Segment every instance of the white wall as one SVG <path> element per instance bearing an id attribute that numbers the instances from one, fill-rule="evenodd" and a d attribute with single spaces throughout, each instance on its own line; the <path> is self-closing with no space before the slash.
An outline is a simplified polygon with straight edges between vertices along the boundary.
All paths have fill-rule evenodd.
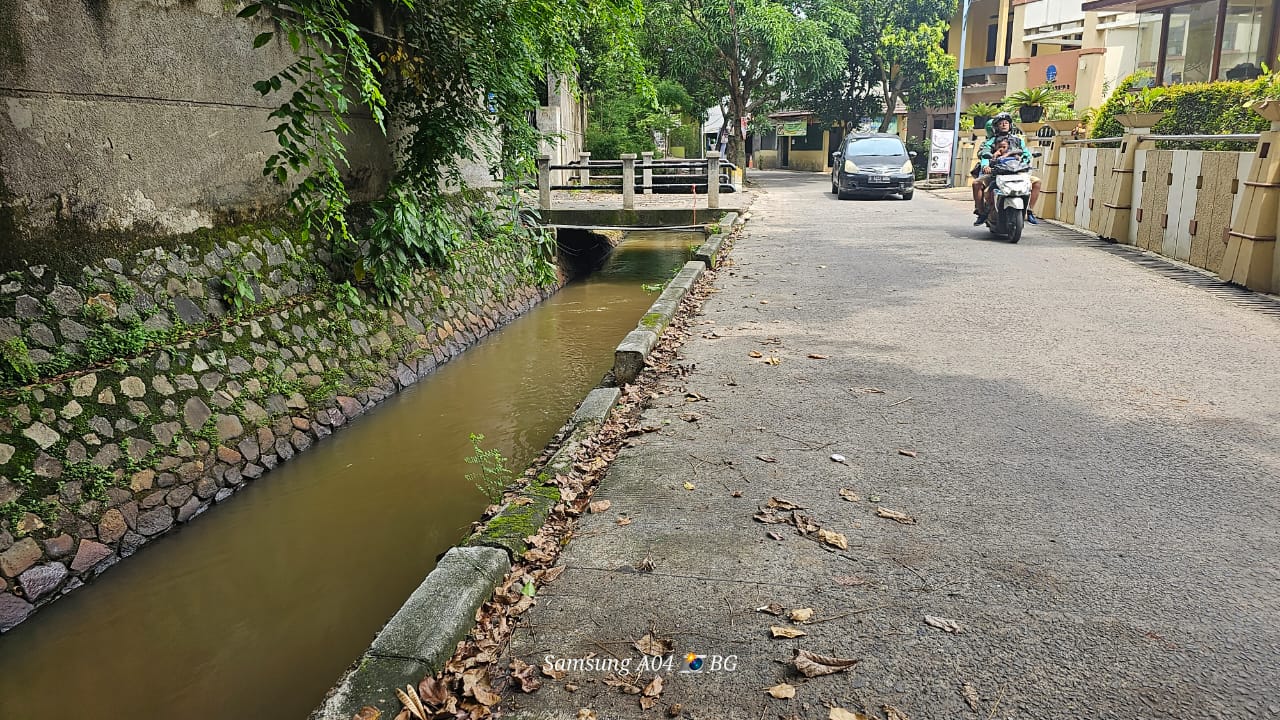
<path id="1" fill-rule="evenodd" d="M 1024 27 L 1028 29 L 1057 24 L 1083 21 L 1084 13 L 1081 0 L 1039 0 L 1025 5 L 1025 18 Z"/>

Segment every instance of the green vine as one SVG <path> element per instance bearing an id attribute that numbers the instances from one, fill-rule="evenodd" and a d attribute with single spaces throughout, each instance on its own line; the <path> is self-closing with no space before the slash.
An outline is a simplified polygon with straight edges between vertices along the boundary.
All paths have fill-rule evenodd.
<path id="1" fill-rule="evenodd" d="M 246 6 L 240 17 L 269 16 L 277 29 L 257 34 L 255 48 L 284 37 L 297 60 L 254 86 L 261 95 L 285 98 L 270 117 L 281 122 L 273 129 L 280 149 L 265 162 L 264 174 L 293 187 L 290 197 L 308 235 L 326 244 L 340 273 L 368 288 L 373 297 L 384 304 L 401 295 L 416 270 L 445 266 L 468 234 L 467 222 L 475 205 L 492 203 L 492 197 L 468 195 L 465 168 L 479 165 L 503 183 L 501 195 L 519 201 L 515 188 L 529 179 L 540 142 L 546 138 L 530 121 L 548 88 L 548 78 L 573 78 L 584 62 L 598 68 L 611 62 L 641 69 L 634 37 L 644 12 L 639 0 L 391 0 L 388 36 L 361 28 L 349 17 L 349 3 L 338 0 L 272 0 Z M 352 108 L 350 98 L 355 98 L 384 132 L 388 114 L 407 130 L 397 145 L 399 167 L 385 196 L 371 203 L 368 222 L 355 221 L 351 198 L 343 179 L 350 129 L 344 117 Z M 499 222 L 496 234 L 472 227 L 469 235 L 521 248 L 519 272 L 544 285 L 556 282 L 553 238 L 518 208 Z M 601 51 L 585 54 L 581 46 L 588 36 Z"/>

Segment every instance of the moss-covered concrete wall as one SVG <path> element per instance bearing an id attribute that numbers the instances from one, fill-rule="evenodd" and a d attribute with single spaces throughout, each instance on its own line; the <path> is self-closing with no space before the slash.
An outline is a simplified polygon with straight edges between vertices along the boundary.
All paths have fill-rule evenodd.
<path id="1" fill-rule="evenodd" d="M 151 541 L 209 509 L 397 391 L 412 384 L 482 336 L 531 307 L 554 289 L 534 286 L 524 248 L 476 240 L 456 254 L 452 269 L 418 274 L 411 292 L 387 308 L 349 297 L 329 281 L 321 256 L 280 229 L 259 228 L 207 236 L 95 262 L 74 277 L 40 265 L 0 275 L 0 632 L 13 627 L 43 605 L 75 589 Z"/>

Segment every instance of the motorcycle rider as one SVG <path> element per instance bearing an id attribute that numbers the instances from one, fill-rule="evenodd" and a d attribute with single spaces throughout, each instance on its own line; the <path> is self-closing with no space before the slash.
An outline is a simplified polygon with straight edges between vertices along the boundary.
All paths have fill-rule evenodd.
<path id="1" fill-rule="evenodd" d="M 980 148 L 979 174 L 972 184 L 976 219 L 973 226 L 979 226 L 985 223 L 988 210 L 986 199 L 991 183 L 986 171 L 989 167 L 997 140 L 1001 138 L 1008 138 L 1011 148 L 1022 155 L 1023 161 L 1029 164 L 1032 158 L 1020 131 L 1013 124 L 1011 115 L 1007 112 L 1000 112 L 988 124 L 988 138 Z M 1030 210 L 1034 205 L 1039 196 L 1041 182 L 1039 178 L 1031 175 L 1032 187 L 1026 219 L 1032 224 L 1039 224 L 1039 221 Z"/>

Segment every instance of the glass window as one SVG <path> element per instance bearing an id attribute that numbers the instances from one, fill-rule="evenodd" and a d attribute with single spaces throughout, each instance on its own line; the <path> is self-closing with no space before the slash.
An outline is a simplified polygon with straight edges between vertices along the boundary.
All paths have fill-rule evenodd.
<path id="1" fill-rule="evenodd" d="M 1164 13 L 1155 12 L 1153 13 L 1141 13 L 1138 18 L 1136 50 L 1136 70 L 1147 70 L 1154 76 L 1157 69 L 1160 49 L 1160 31 Z"/>
<path id="2" fill-rule="evenodd" d="M 1170 8 L 1168 18 L 1168 40 L 1163 84 L 1172 84 L 1209 81 L 1211 74 L 1218 6 L 1217 0 L 1203 2 Z"/>
<path id="3" fill-rule="evenodd" d="M 866 138 L 851 140 L 843 150 L 846 157 L 863 156 L 889 156 L 904 155 L 905 151 L 902 143 L 894 138 Z"/>
<path id="4" fill-rule="evenodd" d="M 1223 29 L 1222 52 L 1218 79 L 1239 80 L 1255 78 L 1261 74 L 1267 46 L 1269 39 L 1268 34 L 1275 21 L 1276 3 L 1272 0 L 1229 0 Z"/>

